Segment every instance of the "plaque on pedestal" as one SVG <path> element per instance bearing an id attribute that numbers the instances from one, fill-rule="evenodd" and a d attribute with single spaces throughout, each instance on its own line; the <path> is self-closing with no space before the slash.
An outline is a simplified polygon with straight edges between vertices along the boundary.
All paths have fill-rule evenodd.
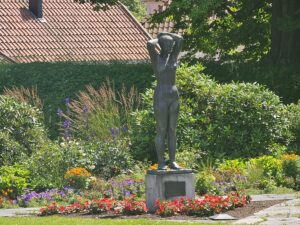
<path id="1" fill-rule="evenodd" d="M 183 170 L 171 170 L 167 171 L 157 170 L 148 170 L 146 176 L 146 203 L 148 208 L 150 212 L 155 212 L 156 208 L 155 203 L 157 199 L 164 200 L 171 200 L 176 199 L 182 197 L 191 198 L 195 198 L 194 175 L 192 170 L 181 169 Z"/>

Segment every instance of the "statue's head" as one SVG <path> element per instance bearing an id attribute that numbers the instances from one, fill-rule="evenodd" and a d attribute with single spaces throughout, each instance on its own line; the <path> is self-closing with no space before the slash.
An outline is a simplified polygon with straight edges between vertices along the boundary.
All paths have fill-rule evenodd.
<path id="1" fill-rule="evenodd" d="M 174 42 L 173 38 L 169 35 L 166 34 L 161 36 L 158 39 L 158 43 L 161 48 L 161 52 L 166 54 L 170 54 L 172 51 L 172 47 L 173 49 Z"/>

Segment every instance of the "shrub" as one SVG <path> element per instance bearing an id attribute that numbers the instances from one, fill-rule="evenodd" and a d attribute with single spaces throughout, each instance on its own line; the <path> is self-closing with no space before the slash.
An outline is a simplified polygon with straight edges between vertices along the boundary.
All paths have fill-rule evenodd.
<path id="1" fill-rule="evenodd" d="M 26 165 L 31 172 L 32 180 L 32 188 L 36 190 L 36 191 L 40 191 L 51 188 L 59 188 L 63 187 L 65 183 L 64 176 L 65 173 L 68 169 L 76 167 L 92 168 L 94 164 L 92 150 L 89 145 L 83 142 L 79 142 L 75 140 L 70 141 L 64 141 L 60 143 L 50 141 L 44 144 L 39 150 L 40 151 L 35 152 L 27 162 Z"/>
<path id="2" fill-rule="evenodd" d="M 133 168 L 134 162 L 130 154 L 128 145 L 127 140 L 114 140 L 116 141 L 105 142 L 101 143 L 101 142 L 94 144 L 94 151 L 93 155 L 95 163 L 94 173 L 102 177 L 107 179 L 129 171 Z"/>
<path id="3" fill-rule="evenodd" d="M 283 173 L 288 177 L 290 177 L 296 180 L 297 176 L 300 172 L 300 158 L 298 155 L 292 154 L 286 154 L 282 156 L 282 163 Z"/>
<path id="4" fill-rule="evenodd" d="M 213 185 L 216 180 L 216 179 L 213 174 L 211 174 L 203 172 L 199 172 L 196 177 L 195 187 L 195 191 L 200 195 L 201 195 L 209 193 L 214 194 L 218 194 L 217 191 L 216 187 Z"/>
<path id="5" fill-rule="evenodd" d="M 66 172 L 64 177 L 69 185 L 74 188 L 77 189 L 86 189 L 89 187 L 90 183 L 91 173 L 90 173 L 84 168 L 72 168 Z"/>
<path id="6" fill-rule="evenodd" d="M 265 176 L 276 178 L 280 178 L 282 175 L 282 164 L 281 160 L 276 158 L 272 156 L 261 156 L 261 157 L 250 159 L 248 163 L 255 165 L 263 169 L 263 172 Z"/>
<path id="7" fill-rule="evenodd" d="M 28 157 L 39 148 L 39 146 L 43 144 L 44 140 L 47 139 L 43 124 L 43 118 L 41 113 L 38 109 L 31 106 L 25 103 L 20 103 L 16 102 L 13 98 L 5 96 L 0 96 L 0 165 L 11 165 L 15 163 L 15 162 L 19 162 Z"/>
<path id="8" fill-rule="evenodd" d="M 283 175 L 282 164 L 281 160 L 276 158 L 272 156 L 261 156 L 261 157 L 250 159 L 246 164 L 246 175 L 248 179 L 249 185 L 249 186 L 256 187 L 260 189 L 265 189 L 266 192 L 270 192 L 278 186 L 282 184 L 283 179 Z"/>
<path id="9" fill-rule="evenodd" d="M 234 81 L 239 82 L 257 82 L 261 84 L 265 85 L 271 90 L 281 97 L 284 103 L 296 103 L 300 98 L 300 79 L 299 74 L 300 68 L 298 63 L 293 65 L 289 64 L 281 64 L 275 65 L 272 63 L 267 63 L 262 59 L 261 62 L 253 61 L 239 63 L 236 61 L 228 63 L 224 63 L 219 61 L 211 61 L 205 64 L 206 66 L 205 73 L 210 74 L 217 80 L 222 83 Z"/>
<path id="10" fill-rule="evenodd" d="M 294 152 L 300 154 L 300 102 L 299 100 L 298 104 L 292 104 L 288 105 L 288 116 L 290 123 L 290 130 L 292 137 L 292 144 L 291 142 L 292 147 L 291 148 L 292 152 Z"/>
<path id="11" fill-rule="evenodd" d="M 226 160 L 218 165 L 218 170 L 223 173 L 230 177 L 233 175 L 237 175 L 238 174 L 243 175 L 245 172 L 245 164 L 242 160 L 238 159 L 234 159 L 236 160 Z"/>
<path id="12" fill-rule="evenodd" d="M 29 182 L 29 171 L 18 165 L 14 165 L 16 166 L 4 166 L 0 167 L 0 194 L 10 197 L 10 198 L 14 198 L 23 193 Z"/>
<path id="13" fill-rule="evenodd" d="M 179 151 L 182 150 L 182 146 L 195 148 L 200 152 L 205 152 L 216 157 L 222 156 L 228 158 L 251 157 L 259 156 L 269 153 L 268 146 L 277 143 L 285 143 L 288 126 L 287 118 L 285 118 L 286 108 L 280 101 L 279 97 L 259 84 L 241 83 L 219 84 L 207 76 L 203 74 L 203 67 L 199 65 L 188 67 L 184 65 L 177 70 L 177 84 L 181 97 L 180 102 L 181 106 L 178 122 L 177 132 L 178 146 Z M 141 159 L 147 157 L 154 161 L 155 152 L 154 141 L 155 130 L 152 104 L 153 96 L 153 90 L 149 89 L 142 97 L 143 110 L 138 111 L 133 114 L 136 122 L 132 132 L 132 148 L 133 154 L 136 158 Z"/>

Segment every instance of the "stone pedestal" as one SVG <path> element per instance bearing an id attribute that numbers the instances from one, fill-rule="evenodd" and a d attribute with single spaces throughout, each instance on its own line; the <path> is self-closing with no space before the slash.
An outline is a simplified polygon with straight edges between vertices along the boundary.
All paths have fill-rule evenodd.
<path id="1" fill-rule="evenodd" d="M 182 197 L 193 198 L 195 197 L 194 175 L 192 170 L 188 170 L 172 170 L 168 171 L 154 170 L 148 170 L 146 176 L 146 205 L 150 212 L 155 212 L 156 208 L 155 207 L 155 203 L 157 199 L 164 200 L 171 200 Z"/>

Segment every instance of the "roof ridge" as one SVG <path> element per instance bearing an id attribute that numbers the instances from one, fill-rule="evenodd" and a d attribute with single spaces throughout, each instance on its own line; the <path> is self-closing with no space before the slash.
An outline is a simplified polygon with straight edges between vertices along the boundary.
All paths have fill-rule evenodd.
<path id="1" fill-rule="evenodd" d="M 0 55 L 4 57 L 5 59 L 14 63 L 16 62 L 16 61 L 9 57 L 3 52 L 0 51 Z"/>
<path id="2" fill-rule="evenodd" d="M 134 21 L 142 31 L 143 32 L 147 35 L 149 39 L 152 39 L 151 35 L 148 32 L 143 26 L 141 23 L 141 22 L 138 21 L 128 9 L 125 5 L 120 2 L 119 3 L 125 11 Z"/>

